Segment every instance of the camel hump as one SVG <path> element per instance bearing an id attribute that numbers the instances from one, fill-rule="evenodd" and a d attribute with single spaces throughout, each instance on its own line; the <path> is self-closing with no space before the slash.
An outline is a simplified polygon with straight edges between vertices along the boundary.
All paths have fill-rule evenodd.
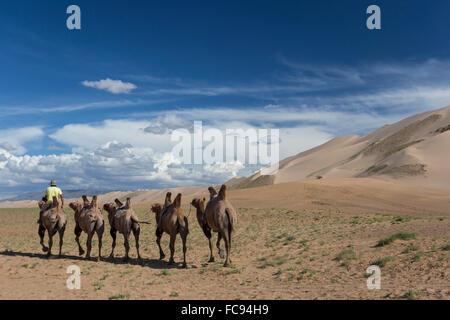
<path id="1" fill-rule="evenodd" d="M 90 203 L 86 195 L 82 195 L 82 199 L 83 201 L 84 207 L 86 207 L 90 205 Z"/>
<path id="2" fill-rule="evenodd" d="M 52 202 L 53 206 L 54 207 L 58 207 L 58 200 L 56 196 L 54 196 L 53 199 L 53 204 Z"/>
<path id="3" fill-rule="evenodd" d="M 114 200 L 116 204 L 117 204 L 119 208 L 123 206 L 123 204 L 120 200 L 116 198 L 115 200 Z"/>
<path id="4" fill-rule="evenodd" d="M 126 207 L 127 208 L 131 208 L 131 198 L 128 197 L 126 200 L 125 208 Z"/>
<path id="5" fill-rule="evenodd" d="M 227 185 L 223 184 L 220 189 L 218 197 L 218 200 L 225 200 L 226 198 L 226 186 Z"/>
<path id="6" fill-rule="evenodd" d="M 98 208 L 97 195 L 94 195 L 92 199 L 92 208 Z"/>
<path id="7" fill-rule="evenodd" d="M 171 194 L 172 196 L 171 192 L 167 192 L 166 194 L 164 206 L 166 207 L 171 204 L 172 200 L 171 202 Z"/>
<path id="8" fill-rule="evenodd" d="M 213 186 L 210 186 L 208 189 L 208 190 L 210 194 L 210 198 L 212 199 L 212 197 L 218 194 L 216 190 Z"/>
<path id="9" fill-rule="evenodd" d="M 181 200 L 182 194 L 180 193 L 179 192 L 174 201 L 174 206 L 175 208 L 179 208 L 181 205 Z"/>

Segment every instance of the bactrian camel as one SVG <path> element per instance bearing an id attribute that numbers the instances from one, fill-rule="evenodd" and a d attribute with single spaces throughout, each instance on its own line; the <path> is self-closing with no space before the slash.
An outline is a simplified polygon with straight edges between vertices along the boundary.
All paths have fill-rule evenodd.
<path id="1" fill-rule="evenodd" d="M 70 203 L 69 205 L 74 211 L 74 218 L 76 225 L 74 231 L 76 237 L 75 239 L 78 245 L 80 256 L 84 254 L 84 251 L 80 243 L 79 238 L 83 230 L 87 235 L 86 247 L 87 247 L 86 259 L 90 259 L 90 255 L 92 247 L 92 239 L 95 233 L 97 233 L 98 241 L 98 249 L 99 251 L 97 260 L 101 261 L 102 239 L 104 228 L 104 219 L 100 209 L 98 207 L 97 196 L 93 196 L 92 201 L 88 201 L 87 197 L 84 194 L 82 197 L 83 201 L 83 205 L 77 202 Z"/>
<path id="2" fill-rule="evenodd" d="M 225 267 L 229 266 L 231 261 L 230 257 L 231 253 L 232 234 L 234 231 L 237 220 L 237 216 L 236 211 L 229 200 L 226 197 L 226 185 L 222 185 L 218 195 L 214 197 L 214 188 L 210 187 L 211 199 L 206 206 L 204 215 L 206 219 L 206 224 L 210 231 L 206 227 L 202 227 L 205 223 L 203 219 L 201 226 L 210 243 L 210 261 L 214 261 L 214 256 L 213 258 L 211 240 L 209 235 L 211 231 L 219 233 L 218 234 L 217 246 L 219 250 L 219 254 L 221 253 L 220 246 L 220 241 L 223 237 L 225 243 L 226 257 L 224 264 Z M 202 207 L 201 202 L 197 206 L 201 208 Z M 195 202 L 191 204 L 195 206 Z"/>
<path id="3" fill-rule="evenodd" d="M 139 261 L 141 258 L 139 248 L 139 244 L 140 226 L 138 218 L 135 212 L 131 206 L 131 199 L 128 197 L 125 206 L 119 199 L 115 199 L 115 203 L 108 203 L 103 206 L 104 210 L 108 211 L 108 219 L 111 227 L 110 232 L 113 240 L 111 253 L 110 258 L 114 258 L 114 251 L 116 244 L 116 237 L 117 231 L 123 235 L 124 239 L 124 244 L 126 253 L 124 259 L 126 262 L 129 258 L 129 251 L 130 247 L 129 242 L 129 236 L 132 231 L 135 238 L 136 248 Z"/>
<path id="4" fill-rule="evenodd" d="M 183 245 L 183 268 L 187 268 L 186 259 L 186 242 L 189 231 L 188 224 L 188 220 L 181 207 L 181 196 L 180 192 L 172 203 L 170 201 L 171 194 L 169 191 L 166 196 L 164 211 L 161 204 L 154 204 L 151 209 L 155 214 L 156 223 L 160 222 L 160 228 L 157 227 L 156 232 L 157 241 L 160 253 L 160 260 L 164 259 L 165 255 L 161 247 L 161 238 L 164 232 L 170 235 L 170 249 L 171 253 L 169 261 L 169 264 L 174 264 L 175 242 L 177 233 L 179 233 L 181 237 Z M 160 217 L 161 213 L 163 217 Z"/>
<path id="5" fill-rule="evenodd" d="M 44 252 L 47 252 L 47 257 L 51 258 L 53 253 L 51 253 L 53 242 L 53 237 L 58 231 L 59 235 L 59 256 L 61 257 L 62 252 L 63 238 L 67 222 L 64 211 L 59 205 L 57 197 L 53 197 L 52 206 L 42 213 L 41 220 L 39 227 L 38 233 L 40 238 L 40 243 Z M 48 232 L 49 239 L 48 242 L 48 247 L 45 246 L 43 242 L 46 229 Z M 38 205 L 41 210 L 45 204 L 45 201 L 40 201 Z"/>

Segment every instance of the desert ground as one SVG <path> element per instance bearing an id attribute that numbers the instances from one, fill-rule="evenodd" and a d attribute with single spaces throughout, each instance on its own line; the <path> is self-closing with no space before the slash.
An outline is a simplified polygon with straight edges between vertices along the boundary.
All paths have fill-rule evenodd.
<path id="1" fill-rule="evenodd" d="M 64 208 L 68 219 L 62 258 L 48 260 L 41 250 L 37 233 L 38 208 L 0 208 L 0 299 L 450 299 L 450 193 L 437 189 L 400 185 L 393 182 L 366 178 L 354 179 L 325 179 L 302 182 L 292 182 L 247 189 L 229 191 L 228 197 L 238 210 L 238 221 L 232 248 L 232 267 L 225 268 L 215 249 L 216 262 L 208 263 L 209 254 L 208 243 L 196 221 L 194 208 L 190 209 L 189 202 L 194 195 L 183 197 L 183 207 L 189 218 L 190 234 L 188 238 L 188 269 L 181 269 L 182 252 L 181 239 L 177 238 L 175 258 L 177 265 L 167 265 L 168 258 L 160 262 L 155 239 L 155 219 L 150 210 L 151 201 L 137 203 L 135 207 L 141 222 L 141 252 L 144 262 L 138 263 L 133 239 L 131 243 L 131 260 L 126 263 L 121 260 L 124 253 L 122 235 L 118 236 L 115 260 L 107 259 L 112 244 L 108 226 L 104 233 L 103 261 L 87 260 L 79 256 L 73 233 L 74 224 L 72 210 Z M 381 290 L 368 290 L 366 268 L 375 264 L 381 267 Z M 68 290 L 66 268 L 74 264 L 81 268 L 81 290 Z M 163 235 L 163 249 L 168 257 L 168 235 Z M 97 256 L 96 239 L 92 255 Z M 87 236 L 83 233 L 82 239 L 83 247 Z"/>

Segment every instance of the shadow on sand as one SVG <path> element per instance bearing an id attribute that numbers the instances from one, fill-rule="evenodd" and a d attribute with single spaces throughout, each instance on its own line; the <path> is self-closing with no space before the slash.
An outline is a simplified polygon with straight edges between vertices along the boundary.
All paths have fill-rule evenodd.
<path id="1" fill-rule="evenodd" d="M 140 262 L 138 259 L 130 259 L 124 262 L 122 257 L 116 257 L 112 259 L 108 257 L 102 257 L 102 260 L 98 263 L 110 263 L 116 265 L 139 265 L 144 267 L 148 267 L 154 269 L 173 269 L 177 268 L 182 269 L 182 263 L 175 262 L 173 265 L 169 265 L 166 261 L 157 259 L 147 259 L 143 258 Z M 47 260 L 51 259 L 55 260 L 59 260 L 66 259 L 78 261 L 88 261 L 97 262 L 97 257 L 92 257 L 89 259 L 87 259 L 82 256 L 68 255 L 62 254 L 61 256 L 53 255 L 49 258 L 47 254 L 37 253 L 20 252 L 10 251 L 1 251 L 0 255 L 16 257 L 16 256 L 23 257 L 35 258 Z M 191 266 L 191 268 L 196 268 L 196 266 Z"/>

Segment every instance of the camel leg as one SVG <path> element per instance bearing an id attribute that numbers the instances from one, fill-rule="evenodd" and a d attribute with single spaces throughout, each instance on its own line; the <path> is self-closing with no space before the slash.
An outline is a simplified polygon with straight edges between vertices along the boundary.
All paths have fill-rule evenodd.
<path id="1" fill-rule="evenodd" d="M 48 248 L 47 257 L 50 257 L 51 255 L 51 251 L 53 243 L 53 235 L 49 230 L 48 235 L 49 235 Z"/>
<path id="2" fill-rule="evenodd" d="M 48 252 L 48 247 L 45 246 L 44 243 L 45 230 L 47 229 L 41 225 L 39 225 L 38 232 L 40 239 L 40 243 L 42 247 L 42 251 L 44 252 Z"/>
<path id="3" fill-rule="evenodd" d="M 111 253 L 109 257 L 110 259 L 114 258 L 114 250 L 116 246 L 116 242 L 117 230 L 112 227 L 111 226 L 110 233 L 110 234 L 113 240 L 112 244 L 112 248 Z"/>
<path id="4" fill-rule="evenodd" d="M 82 256 L 85 252 L 82 247 L 79 240 L 80 236 L 82 232 L 82 230 L 78 224 L 75 227 L 74 231 L 75 235 L 75 239 L 78 245 L 79 251 L 79 255 Z"/>
<path id="5" fill-rule="evenodd" d="M 209 243 L 210 254 L 210 258 L 208 262 L 214 262 L 215 260 L 213 254 L 213 248 L 212 237 L 211 230 L 205 226 L 203 226 L 203 231 L 205 235 L 208 239 Z"/>
<path id="6" fill-rule="evenodd" d="M 123 260 L 126 261 L 128 261 L 129 257 L 129 251 L 130 247 L 129 242 L 129 232 L 128 232 L 124 234 L 124 240 L 125 252 L 125 256 Z"/>
<path id="7" fill-rule="evenodd" d="M 87 252 L 86 255 L 86 259 L 90 259 L 90 255 L 92 247 L 92 239 L 95 231 L 93 230 L 88 233 L 87 243 L 86 241 Z"/>
<path id="8" fill-rule="evenodd" d="M 98 239 L 98 251 L 99 249 L 98 257 L 97 261 L 101 261 L 102 257 L 101 258 L 102 242 L 102 238 L 104 231 L 104 223 L 102 220 L 101 225 L 97 225 L 96 231 Z"/>
<path id="9" fill-rule="evenodd" d="M 225 258 L 224 252 L 223 251 L 220 247 L 220 242 L 222 238 L 222 234 L 219 232 L 218 231 L 218 236 L 216 244 L 216 246 L 218 250 L 219 255 L 221 259 Z"/>
<path id="10" fill-rule="evenodd" d="M 174 260 L 175 246 L 176 234 L 171 234 L 170 237 L 170 246 L 169 244 L 170 250 L 170 254 L 169 265 L 170 265 L 174 264 Z"/>
<path id="11" fill-rule="evenodd" d="M 58 231 L 59 235 L 59 257 L 63 256 L 62 255 L 63 238 L 64 236 L 66 225 L 66 223 L 64 223 L 59 229 Z"/>
<path id="12" fill-rule="evenodd" d="M 156 230 L 156 237 L 157 237 L 156 241 L 159 248 L 160 256 L 160 260 L 163 260 L 165 257 L 165 255 L 161 247 L 160 241 L 161 243 L 162 232 L 158 230 Z"/>
<path id="13" fill-rule="evenodd" d="M 186 257 L 187 245 L 186 247 L 187 237 L 188 234 L 187 230 L 183 232 L 182 231 L 181 235 L 183 247 L 183 268 L 187 268 Z"/>
<path id="14" fill-rule="evenodd" d="M 230 264 L 231 260 L 230 260 L 231 242 L 231 233 L 224 233 L 223 238 L 224 238 L 226 253 L 226 259 L 224 265 L 224 267 L 228 267 Z"/>
<path id="15" fill-rule="evenodd" d="M 139 246 L 140 227 L 141 226 L 137 223 L 133 223 L 132 226 L 132 231 L 135 238 L 136 248 L 139 261 L 140 260 L 142 259 L 140 255 Z"/>

